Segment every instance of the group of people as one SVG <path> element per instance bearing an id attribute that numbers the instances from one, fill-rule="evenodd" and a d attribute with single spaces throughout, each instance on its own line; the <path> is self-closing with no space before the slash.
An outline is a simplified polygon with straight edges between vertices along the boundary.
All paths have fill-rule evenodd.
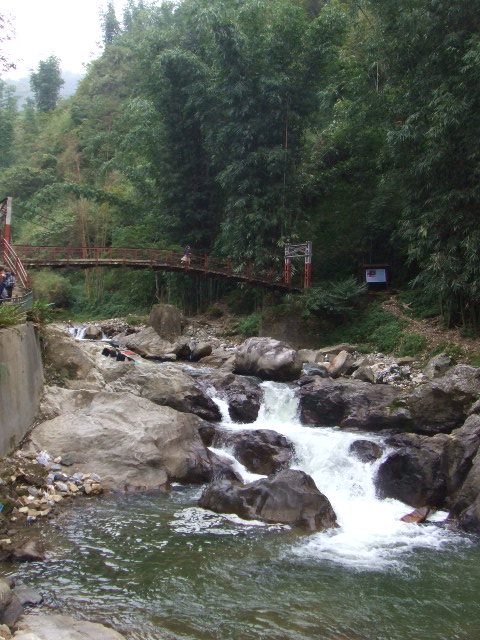
<path id="1" fill-rule="evenodd" d="M 0 267 L 0 304 L 6 300 L 10 300 L 13 296 L 13 292 L 16 282 L 15 273 L 12 271 L 7 271 L 4 267 Z"/>

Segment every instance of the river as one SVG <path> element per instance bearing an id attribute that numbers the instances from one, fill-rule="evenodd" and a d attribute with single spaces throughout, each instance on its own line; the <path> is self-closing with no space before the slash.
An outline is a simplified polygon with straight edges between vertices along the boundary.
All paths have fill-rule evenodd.
<path id="1" fill-rule="evenodd" d="M 432 640 L 472 640 L 480 637 L 480 605 L 476 594 L 480 588 L 480 551 L 477 539 L 452 532 L 439 524 L 446 514 L 436 514 L 432 521 L 422 526 L 402 523 L 399 518 L 411 509 L 398 501 L 376 499 L 373 480 L 379 463 L 364 464 L 347 452 L 351 443 L 360 437 L 382 442 L 380 436 L 354 434 L 331 428 L 304 427 L 297 420 L 297 402 L 292 388 L 285 384 L 263 382 L 265 399 L 256 423 L 249 425 L 232 425 L 224 403 L 218 399 L 227 429 L 272 428 L 293 440 L 297 452 L 294 466 L 310 474 L 335 508 L 340 528 L 327 532 L 303 535 L 282 527 L 242 521 L 234 516 L 220 516 L 195 507 L 202 488 L 175 486 L 171 494 L 107 495 L 98 499 L 78 500 L 56 520 L 53 531 L 57 550 L 53 561 L 20 566 L 17 576 L 44 594 L 47 605 L 79 617 L 110 624 L 125 634 L 129 640 L 314 640 L 404 640 L 422 637 Z M 255 478 L 238 463 L 237 467 L 246 480 Z"/>

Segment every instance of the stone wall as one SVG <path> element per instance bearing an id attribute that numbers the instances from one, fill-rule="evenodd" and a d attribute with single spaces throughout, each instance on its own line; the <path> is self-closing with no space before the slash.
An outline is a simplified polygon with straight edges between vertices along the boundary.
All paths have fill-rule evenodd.
<path id="1" fill-rule="evenodd" d="M 38 410 L 41 395 L 43 388 L 43 371 L 39 341 L 32 324 L 28 323 L 23 325 L 0 329 L 0 456 L 5 455 L 14 449 L 26 434 L 32 425 Z"/>

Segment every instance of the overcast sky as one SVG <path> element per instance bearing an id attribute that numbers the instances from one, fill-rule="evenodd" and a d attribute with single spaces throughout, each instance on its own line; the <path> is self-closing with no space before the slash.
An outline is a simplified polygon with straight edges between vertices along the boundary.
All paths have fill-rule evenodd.
<path id="1" fill-rule="evenodd" d="M 61 59 L 61 71 L 84 72 L 84 64 L 100 55 L 101 25 L 100 15 L 108 0 L 0 0 L 0 13 L 10 19 L 13 32 L 11 41 L 2 45 L 2 49 L 16 65 L 16 70 L 4 73 L 2 77 L 13 79 L 29 75 L 31 69 L 35 69 L 39 61 L 54 55 Z M 121 21 L 125 0 L 114 0 L 117 17 Z"/>

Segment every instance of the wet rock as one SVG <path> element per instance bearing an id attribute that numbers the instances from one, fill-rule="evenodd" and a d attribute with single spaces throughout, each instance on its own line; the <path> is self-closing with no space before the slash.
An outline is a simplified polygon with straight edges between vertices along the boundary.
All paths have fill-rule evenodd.
<path id="1" fill-rule="evenodd" d="M 279 341 L 268 338 L 257 338 L 253 337 L 248 339 L 238 347 L 235 357 L 234 372 L 238 374 L 258 376 L 263 379 L 282 381 L 287 381 L 297 379 L 301 372 L 302 364 L 297 352 L 284 343 Z"/>
<path id="2" fill-rule="evenodd" d="M 365 463 L 373 462 L 381 457 L 383 453 L 382 447 L 376 443 L 366 440 L 357 440 L 351 444 L 349 448 L 349 452 Z"/>
<path id="3" fill-rule="evenodd" d="M 92 340 L 101 340 L 103 336 L 103 333 L 101 327 L 97 325 L 88 325 L 85 329 L 84 336 L 85 339 Z"/>
<path id="4" fill-rule="evenodd" d="M 186 321 L 180 310 L 175 306 L 167 304 L 155 304 L 150 311 L 149 321 L 151 326 L 158 335 L 165 340 L 173 341 L 182 334 L 182 332 L 186 325 Z"/>
<path id="5" fill-rule="evenodd" d="M 204 424 L 200 424 L 198 428 L 199 434 L 205 446 L 208 447 L 212 446 L 214 439 L 216 431 L 216 427 L 214 425 L 206 423 L 202 423 Z"/>
<path id="6" fill-rule="evenodd" d="M 235 458 L 241 462 L 250 472 L 265 475 L 270 475 L 288 467 L 293 457 L 294 449 L 293 443 L 284 436 L 272 430 L 265 429 L 230 432 L 223 432 L 217 431 L 215 442 L 216 446 L 220 445 L 232 447 Z"/>
<path id="7" fill-rule="evenodd" d="M 452 365 L 453 361 L 451 357 L 444 353 L 437 355 L 430 359 L 424 369 L 423 372 L 429 379 L 433 379 L 438 377 L 444 375 L 447 371 Z"/>
<path id="8" fill-rule="evenodd" d="M 31 605 L 37 605 L 43 603 L 43 596 L 36 590 L 24 584 L 19 584 L 14 587 L 13 594 L 17 597 L 19 601 L 22 606 Z"/>
<path id="9" fill-rule="evenodd" d="M 13 640 L 125 640 L 125 636 L 103 625 L 82 620 L 76 620 L 68 616 L 63 615 L 42 613 L 35 615 L 26 615 L 19 621 L 15 635 Z"/>
<path id="10" fill-rule="evenodd" d="M 422 507 L 427 505 L 440 507 L 444 504 L 448 491 L 448 468 L 447 447 L 448 437 L 443 435 L 434 439 L 411 434 L 409 446 L 394 452 L 380 465 L 375 481 L 377 493 L 381 498 L 394 498 L 414 507 Z"/>
<path id="11" fill-rule="evenodd" d="M 335 514 L 329 501 L 318 489 L 310 476 L 299 470 L 285 470 L 273 476 L 244 485 L 240 485 L 223 480 L 208 485 L 199 501 L 199 505 L 218 513 L 234 513 L 245 519 L 259 519 L 269 523 L 283 523 L 309 531 L 319 531 L 337 526 Z"/>
<path id="12" fill-rule="evenodd" d="M 233 374 L 228 374 L 209 379 L 219 393 L 227 398 L 230 418 L 235 422 L 242 423 L 253 423 L 257 418 L 263 397 L 263 393 L 258 380 L 242 376 L 236 376 Z"/>
<path id="13" fill-rule="evenodd" d="M 479 493 L 474 501 L 457 516 L 457 523 L 460 528 L 465 531 L 475 533 L 480 533 L 480 495 Z"/>
<path id="14" fill-rule="evenodd" d="M 415 510 L 403 516 L 400 520 L 406 523 L 420 524 L 426 521 L 426 520 L 432 511 L 429 506 L 426 506 Z"/>
<path id="15" fill-rule="evenodd" d="M 302 386 L 298 391 L 301 419 L 304 424 L 317 424 L 327 426 L 338 425 L 344 427 L 367 430 L 378 430 L 388 428 L 403 429 L 408 428 L 410 421 L 409 415 L 398 401 L 401 396 L 401 391 L 395 387 L 383 385 L 375 385 L 357 380 L 331 379 L 316 378 Z"/>
<path id="16" fill-rule="evenodd" d="M 45 550 L 43 542 L 37 538 L 32 538 L 17 544 L 19 545 L 13 547 L 12 551 L 13 559 L 23 562 L 28 562 L 45 561 Z"/>
<path id="17" fill-rule="evenodd" d="M 0 623 L 6 625 L 10 627 L 14 626 L 24 612 L 24 610 L 21 604 L 19 599 L 13 594 L 9 603 L 6 607 L 0 614 Z"/>
<path id="18" fill-rule="evenodd" d="M 227 480 L 233 482 L 242 482 L 242 477 L 234 469 L 234 463 L 231 459 L 209 451 L 209 455 L 212 468 L 212 476 L 211 480 L 215 481 L 218 480 Z"/>

